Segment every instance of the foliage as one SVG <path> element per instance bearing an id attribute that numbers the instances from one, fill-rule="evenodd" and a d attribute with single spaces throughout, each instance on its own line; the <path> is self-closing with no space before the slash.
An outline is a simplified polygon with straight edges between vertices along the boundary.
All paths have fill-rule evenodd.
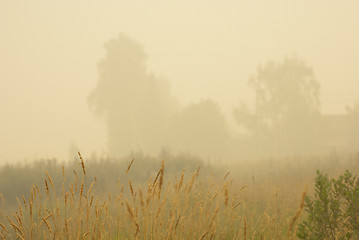
<path id="1" fill-rule="evenodd" d="M 104 119 L 107 127 L 109 153 L 113 156 L 122 156 L 131 151 L 142 151 L 153 155 L 158 153 L 160 149 L 167 146 L 176 150 L 187 151 L 190 147 L 194 153 L 212 157 L 223 156 L 229 136 L 224 115 L 222 114 L 219 106 L 214 101 L 208 100 L 186 106 L 181 109 L 177 100 L 171 95 L 168 83 L 146 70 L 146 54 L 141 45 L 124 35 L 119 35 L 119 37 L 111 40 L 105 44 L 106 56 L 100 61 L 99 66 L 100 79 L 89 97 L 89 104 L 96 115 Z"/>
<path id="2" fill-rule="evenodd" d="M 234 116 L 238 124 L 243 127 L 256 137 L 261 145 L 269 145 L 274 156 L 279 153 L 300 153 L 304 150 L 308 150 L 313 144 L 315 125 L 315 121 L 319 114 L 320 109 L 319 94 L 319 84 L 315 78 L 313 70 L 302 61 L 295 57 L 287 57 L 281 63 L 269 62 L 263 67 L 259 67 L 257 72 L 249 81 L 249 85 L 253 90 L 255 94 L 255 102 L 253 110 L 244 104 L 234 110 Z"/>
<path id="3" fill-rule="evenodd" d="M 307 197 L 305 201 L 305 209 L 308 214 L 306 219 L 299 225 L 297 234 L 298 238 L 303 239 L 359 239 L 359 180 L 348 171 L 347 171 L 337 179 L 329 179 L 327 175 L 325 175 L 318 170 L 315 182 L 315 192 L 314 197 Z"/>
<path id="4" fill-rule="evenodd" d="M 218 104 L 213 101 L 208 99 L 197 103 L 193 103 L 185 107 L 171 120 L 170 129 L 171 127 L 169 143 L 182 151 L 190 151 L 201 156 L 220 157 L 225 155 L 226 147 L 228 143 L 229 135 L 226 120 Z"/>
<path id="5" fill-rule="evenodd" d="M 112 156 L 122 156 L 131 151 L 143 151 L 151 154 L 158 153 L 164 141 L 168 119 L 176 110 L 178 106 L 177 100 L 171 95 L 169 87 L 166 81 L 157 77 L 146 69 L 146 62 L 147 56 L 143 48 L 139 43 L 124 35 L 120 34 L 117 38 L 109 41 L 105 44 L 106 56 L 99 62 L 99 70 L 100 78 L 95 88 L 90 95 L 88 100 L 90 106 L 98 116 L 104 119 L 107 127 L 109 151 Z"/>

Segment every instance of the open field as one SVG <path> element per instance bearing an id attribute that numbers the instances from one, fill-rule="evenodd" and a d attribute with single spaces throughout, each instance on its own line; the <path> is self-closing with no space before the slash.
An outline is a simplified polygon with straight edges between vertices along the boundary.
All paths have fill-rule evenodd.
<path id="1" fill-rule="evenodd" d="M 303 191 L 312 196 L 315 170 L 319 169 L 334 177 L 339 175 L 347 168 L 356 176 L 359 172 L 359 154 L 331 154 L 326 156 L 275 160 L 216 166 L 212 164 L 207 164 L 199 159 L 184 155 L 178 156 L 168 155 L 164 161 L 138 154 L 132 159 L 114 161 L 106 160 L 80 160 L 65 164 L 54 161 L 39 161 L 29 165 L 5 166 L 0 169 L 0 224 L 1 239 L 49 239 L 295 239 L 297 225 L 306 214 L 300 210 Z"/>

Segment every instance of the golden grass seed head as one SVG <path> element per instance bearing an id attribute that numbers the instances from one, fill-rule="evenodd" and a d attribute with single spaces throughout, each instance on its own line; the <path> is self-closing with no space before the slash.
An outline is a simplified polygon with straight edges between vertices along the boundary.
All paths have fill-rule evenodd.
<path id="1" fill-rule="evenodd" d="M 0 227 L 5 231 L 7 231 L 7 229 L 4 224 L 0 223 Z"/>
<path id="2" fill-rule="evenodd" d="M 45 183 L 45 187 L 48 198 L 49 196 L 49 190 L 48 183 L 46 179 L 47 178 L 44 179 Z"/>
<path id="3" fill-rule="evenodd" d="M 80 190 L 80 199 L 82 197 L 84 188 L 84 178 L 82 178 Z"/>
<path id="4" fill-rule="evenodd" d="M 134 199 L 134 191 L 132 186 L 131 179 L 129 179 L 129 185 L 132 198 Z"/>
<path id="5" fill-rule="evenodd" d="M 230 173 L 230 171 L 228 171 L 224 177 L 223 180 L 225 180 Z"/>
<path id="6" fill-rule="evenodd" d="M 80 158 L 80 162 L 83 172 L 84 175 L 86 175 L 86 171 L 84 161 L 80 152 L 78 152 L 79 158 Z"/>
<path id="7" fill-rule="evenodd" d="M 304 206 L 305 198 L 307 191 L 307 187 L 306 187 L 302 194 L 301 200 L 299 208 L 296 213 L 293 217 L 291 222 L 289 228 L 287 235 L 289 237 L 293 229 L 294 224 L 295 222 L 300 216 Z"/>
<path id="8" fill-rule="evenodd" d="M 46 175 L 52 187 L 52 190 L 54 188 L 54 184 L 52 180 L 52 179 L 47 171 L 46 170 Z"/>
<path id="9" fill-rule="evenodd" d="M 180 181 L 178 185 L 177 191 L 179 191 L 181 188 L 183 184 L 184 176 L 185 168 L 183 168 L 181 175 Z"/>
<path id="10" fill-rule="evenodd" d="M 228 206 L 229 197 L 228 184 L 227 182 L 224 186 L 224 192 L 225 202 L 225 206 Z"/>
<path id="11" fill-rule="evenodd" d="M 126 173 L 127 175 L 129 171 L 135 159 L 136 158 L 132 158 L 132 159 L 126 171 Z"/>
<path id="12" fill-rule="evenodd" d="M 133 222 L 135 225 L 137 230 L 136 231 L 137 234 L 137 231 L 140 232 L 139 225 L 132 210 L 132 209 L 129 204 L 128 201 L 125 201 L 125 202 L 127 209 L 128 212 L 130 216 L 130 218 Z"/>

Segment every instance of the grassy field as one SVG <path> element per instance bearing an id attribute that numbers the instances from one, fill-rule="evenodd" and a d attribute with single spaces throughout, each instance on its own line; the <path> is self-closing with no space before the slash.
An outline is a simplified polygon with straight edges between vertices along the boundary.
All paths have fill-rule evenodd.
<path id="1" fill-rule="evenodd" d="M 40 161 L 23 165 L 3 166 L 0 170 L 0 239 L 191 239 L 295 239 L 298 224 L 305 215 L 302 210 L 304 194 L 312 195 L 316 168 L 322 170 L 332 176 L 337 176 L 347 169 L 357 176 L 359 171 L 359 154 L 330 154 L 325 156 L 274 160 L 241 162 L 237 164 L 207 164 L 197 158 L 184 155 L 174 156 L 169 154 L 164 161 L 140 155 L 120 160 L 84 160 L 79 155 L 78 160 L 63 165 L 56 161 Z"/>

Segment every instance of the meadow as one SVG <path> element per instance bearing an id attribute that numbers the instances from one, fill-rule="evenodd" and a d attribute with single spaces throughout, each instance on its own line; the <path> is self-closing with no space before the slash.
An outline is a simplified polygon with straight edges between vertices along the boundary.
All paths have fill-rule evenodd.
<path id="1" fill-rule="evenodd" d="M 303 208 L 305 195 L 312 196 L 316 170 L 320 170 L 333 177 L 340 176 L 347 168 L 356 176 L 359 172 L 359 155 L 355 153 L 330 154 L 320 156 L 298 157 L 257 161 L 241 161 L 235 164 L 209 163 L 190 155 L 175 155 L 167 153 L 154 158 L 139 153 L 122 159 L 88 159 L 80 155 L 71 162 L 64 163 L 54 160 L 42 160 L 25 164 L 5 165 L 0 168 L 0 239 L 296 239 L 298 224 L 307 216 Z"/>

